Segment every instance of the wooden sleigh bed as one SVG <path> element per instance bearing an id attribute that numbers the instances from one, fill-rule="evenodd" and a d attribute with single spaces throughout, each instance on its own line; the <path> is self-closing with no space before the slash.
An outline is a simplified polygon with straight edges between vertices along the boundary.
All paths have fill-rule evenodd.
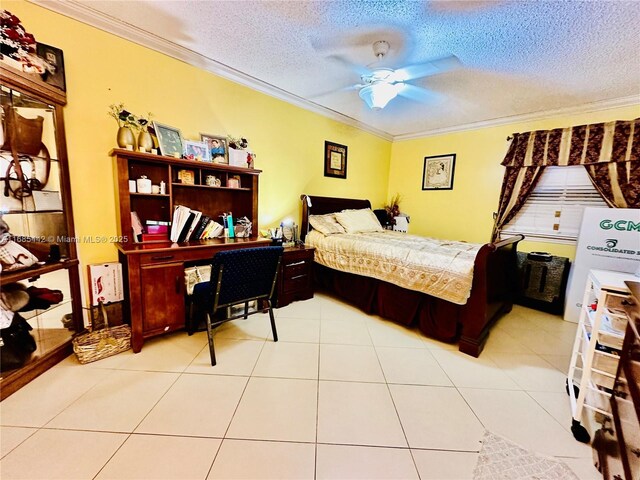
<path id="1" fill-rule="evenodd" d="M 458 342 L 460 351 L 478 358 L 486 341 L 491 327 L 499 317 L 511 310 L 517 282 L 516 264 L 517 244 L 525 237 L 518 235 L 498 242 L 485 244 L 480 247 L 474 261 L 472 285 L 469 298 L 463 306 L 417 291 L 406 289 L 385 281 L 332 269 L 318 263 L 314 264 L 314 281 L 317 288 L 328 291 L 369 314 L 374 314 L 409 327 L 417 327 L 427 336 L 446 342 Z M 371 208 L 370 201 L 364 200 L 302 195 L 302 212 L 301 237 L 303 241 L 310 230 L 309 216 L 329 214 L 348 209 L 360 209 Z"/>

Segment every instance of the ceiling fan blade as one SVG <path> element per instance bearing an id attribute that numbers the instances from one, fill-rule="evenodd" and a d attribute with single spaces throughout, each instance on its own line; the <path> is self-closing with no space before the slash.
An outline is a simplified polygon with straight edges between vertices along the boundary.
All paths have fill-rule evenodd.
<path id="1" fill-rule="evenodd" d="M 355 84 L 353 85 L 347 86 L 340 88 L 322 92 L 320 93 L 307 96 L 306 98 L 310 100 L 318 99 L 325 96 L 337 93 L 349 91 L 358 90 L 364 86 L 360 84 Z"/>
<path id="2" fill-rule="evenodd" d="M 408 81 L 457 69 L 462 67 L 462 63 L 455 55 L 451 55 L 419 64 L 411 65 L 395 70 L 394 79 L 396 81 Z"/>
<path id="3" fill-rule="evenodd" d="M 372 71 L 363 66 L 354 63 L 339 55 L 330 55 L 326 57 L 326 58 L 342 65 L 358 73 L 360 76 L 365 75 L 370 75 Z"/>
<path id="4" fill-rule="evenodd" d="M 441 99 L 441 95 L 429 90 L 413 85 L 404 83 L 406 84 L 400 84 L 398 95 L 422 103 L 437 103 Z"/>

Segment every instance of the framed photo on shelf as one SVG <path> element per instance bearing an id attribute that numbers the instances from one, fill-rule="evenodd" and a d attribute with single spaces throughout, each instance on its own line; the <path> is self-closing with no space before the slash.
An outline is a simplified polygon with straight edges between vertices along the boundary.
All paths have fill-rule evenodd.
<path id="1" fill-rule="evenodd" d="M 184 156 L 186 159 L 193 160 L 211 163 L 211 154 L 209 149 L 206 143 L 201 141 L 194 141 L 184 140 Z"/>
<path id="2" fill-rule="evenodd" d="M 422 190 L 453 190 L 454 173 L 456 154 L 448 154 L 446 155 L 432 156 L 424 158 L 423 176 L 422 185 Z"/>
<path id="3" fill-rule="evenodd" d="M 324 164 L 324 177 L 332 177 L 346 179 L 347 177 L 347 156 L 348 148 L 347 146 L 327 141 L 325 141 Z"/>
<path id="4" fill-rule="evenodd" d="M 200 133 L 201 141 L 206 143 L 210 152 L 210 157 L 212 162 L 222 164 L 229 164 L 228 149 L 227 141 L 226 137 Z"/>
<path id="5" fill-rule="evenodd" d="M 194 171 L 190 170 L 182 169 L 177 171 L 179 184 L 180 183 L 187 185 L 194 185 L 195 183 L 195 176 Z"/>
<path id="6" fill-rule="evenodd" d="M 160 149 L 160 153 L 165 156 L 170 156 L 180 158 L 183 153 L 183 142 L 180 130 L 170 126 L 153 121 L 154 130 L 158 140 L 158 144 Z"/>
<path id="7" fill-rule="evenodd" d="M 41 58 L 47 62 L 47 66 L 44 73 L 41 74 L 41 77 L 44 82 L 60 89 L 66 92 L 66 87 L 64 63 L 63 51 L 61 49 L 37 42 L 36 49 L 37 56 Z"/>

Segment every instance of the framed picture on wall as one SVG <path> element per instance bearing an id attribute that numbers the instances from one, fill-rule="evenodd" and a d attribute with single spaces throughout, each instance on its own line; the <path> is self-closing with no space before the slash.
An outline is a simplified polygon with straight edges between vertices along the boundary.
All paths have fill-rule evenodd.
<path id="1" fill-rule="evenodd" d="M 422 190 L 449 190 L 453 189 L 453 185 L 454 173 L 456 154 L 448 154 L 446 155 L 432 156 L 424 158 L 423 176 L 422 185 Z"/>
<path id="2" fill-rule="evenodd" d="M 64 63 L 63 50 L 41 43 L 37 43 L 36 50 L 38 56 L 47 62 L 46 70 L 41 75 L 43 81 L 64 91 L 66 91 L 66 87 Z"/>
<path id="3" fill-rule="evenodd" d="M 180 130 L 170 126 L 158 123 L 154 121 L 153 124 L 154 130 L 158 140 L 158 144 L 162 155 L 180 158 L 183 153 L 183 143 Z"/>
<path id="4" fill-rule="evenodd" d="M 327 141 L 325 141 L 324 164 L 324 176 L 346 179 L 347 177 L 347 156 L 348 148 L 347 146 Z"/>

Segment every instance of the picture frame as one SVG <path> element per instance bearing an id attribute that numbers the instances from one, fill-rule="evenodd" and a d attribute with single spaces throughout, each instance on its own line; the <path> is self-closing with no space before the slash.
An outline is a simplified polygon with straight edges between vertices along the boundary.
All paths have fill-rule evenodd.
<path id="1" fill-rule="evenodd" d="M 456 153 L 450 154 L 424 157 L 424 161 L 422 185 L 422 190 L 452 190 L 453 186 L 455 167 Z"/>
<path id="2" fill-rule="evenodd" d="M 348 146 L 343 145 L 328 141 L 325 141 L 324 158 L 324 176 L 345 179 L 347 178 L 347 162 Z"/>
<path id="3" fill-rule="evenodd" d="M 51 68 L 51 70 L 46 70 L 41 75 L 42 81 L 63 91 L 66 91 L 66 83 L 63 52 L 61 49 L 45 44 L 37 42 L 36 47 L 36 55 L 47 62 Z"/>
<path id="4" fill-rule="evenodd" d="M 179 129 L 154 121 L 153 122 L 153 128 L 158 140 L 158 144 L 161 155 L 179 158 L 183 155 L 183 141 L 181 133 Z"/>
<path id="5" fill-rule="evenodd" d="M 185 140 L 184 143 L 184 155 L 185 159 L 211 163 L 211 153 L 209 148 L 206 142 Z"/>
<path id="6" fill-rule="evenodd" d="M 227 139 L 225 136 L 213 135 L 201 133 L 200 135 L 201 141 L 206 143 L 208 145 L 210 153 L 210 161 L 214 163 L 225 164 L 229 164 L 229 153 Z"/>
<path id="7" fill-rule="evenodd" d="M 194 171 L 185 169 L 180 169 L 182 170 L 178 170 L 178 182 L 187 185 L 194 185 L 195 183 L 195 175 Z"/>

